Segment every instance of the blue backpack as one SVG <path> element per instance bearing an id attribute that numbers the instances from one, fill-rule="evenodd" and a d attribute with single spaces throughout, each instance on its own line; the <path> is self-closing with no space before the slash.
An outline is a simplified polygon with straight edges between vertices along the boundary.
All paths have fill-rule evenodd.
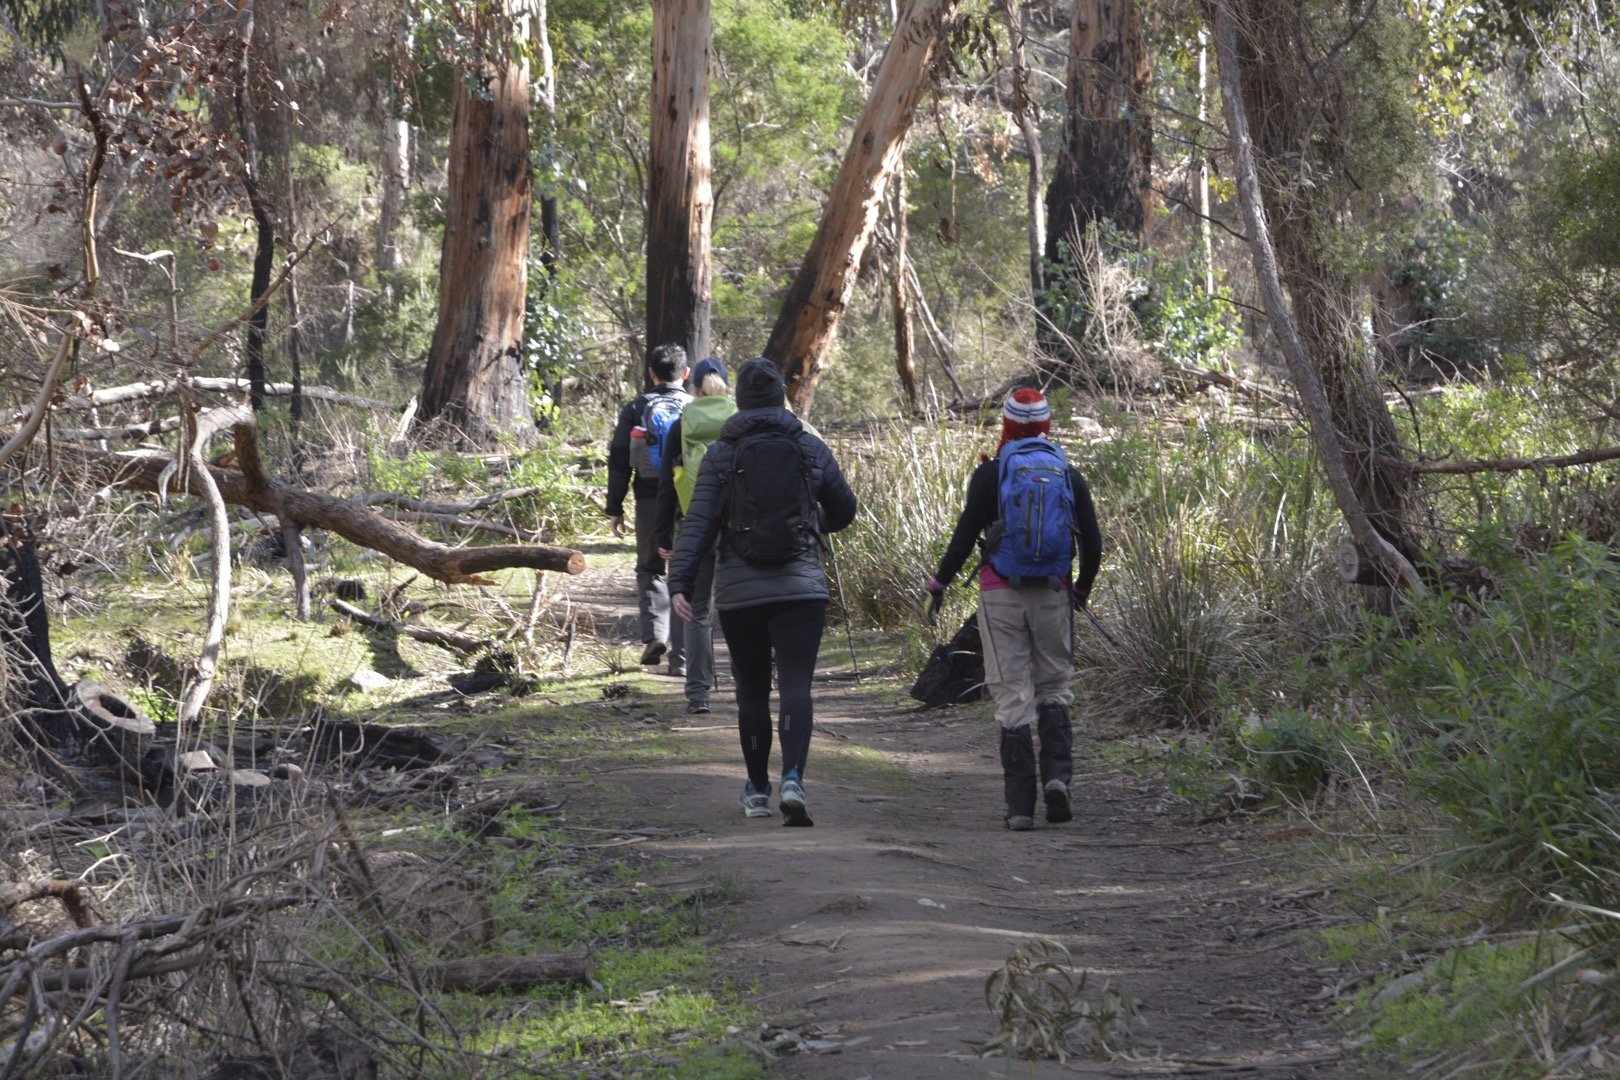
<path id="1" fill-rule="evenodd" d="M 1000 453 L 998 466 L 1000 519 L 986 534 L 987 563 L 1016 587 L 1028 579 L 1044 579 L 1060 585 L 1068 576 L 1074 553 L 1072 530 L 1074 500 L 1063 450 L 1043 438 L 1035 437 L 1008 442 Z"/>
<path id="2" fill-rule="evenodd" d="M 642 477 L 656 478 L 661 471 L 663 458 L 668 442 L 668 431 L 680 417 L 691 396 L 682 390 L 663 392 L 651 392 L 645 398 L 642 415 L 643 438 L 641 442 L 642 451 L 639 459 L 632 462 Z"/>

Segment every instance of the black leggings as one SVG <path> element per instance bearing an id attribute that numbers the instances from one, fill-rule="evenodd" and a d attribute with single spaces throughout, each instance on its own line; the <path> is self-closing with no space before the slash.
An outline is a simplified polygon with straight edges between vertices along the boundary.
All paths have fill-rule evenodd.
<path id="1" fill-rule="evenodd" d="M 773 652 L 780 697 L 779 727 L 784 773 L 805 768 L 813 722 L 811 684 L 828 606 L 824 600 L 792 601 L 717 611 L 729 653 L 737 699 L 739 736 L 749 780 L 762 792 L 769 781 L 769 758 L 772 741 L 770 699 Z"/>

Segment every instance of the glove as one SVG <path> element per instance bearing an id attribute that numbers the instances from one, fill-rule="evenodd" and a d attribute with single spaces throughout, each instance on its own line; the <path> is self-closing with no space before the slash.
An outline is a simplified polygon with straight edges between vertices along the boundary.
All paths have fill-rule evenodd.
<path id="1" fill-rule="evenodd" d="M 938 582 L 937 578 L 931 577 L 924 587 L 930 596 L 927 607 L 926 618 L 927 624 L 931 627 L 936 626 L 943 602 L 946 587 Z"/>
<path id="2" fill-rule="evenodd" d="M 1071 604 L 1075 610 L 1080 610 L 1085 608 L 1091 591 L 1089 586 L 1081 586 L 1077 584 L 1070 587 Z"/>

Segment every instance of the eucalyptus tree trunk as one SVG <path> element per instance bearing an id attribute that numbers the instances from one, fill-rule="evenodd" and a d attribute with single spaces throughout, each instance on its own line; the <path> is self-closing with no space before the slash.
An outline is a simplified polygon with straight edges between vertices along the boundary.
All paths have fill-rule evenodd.
<path id="1" fill-rule="evenodd" d="M 392 275 L 400 270 L 402 263 L 397 234 L 410 184 L 410 122 L 402 115 L 394 115 L 385 120 L 382 126 L 382 188 L 378 214 L 376 259 L 378 268 L 384 275 Z M 397 94 L 390 94 L 390 109 L 396 110 L 400 108 Z"/>
<path id="2" fill-rule="evenodd" d="M 1346 274 L 1326 258 L 1334 214 L 1323 182 L 1299 183 L 1296 175 L 1301 168 L 1331 169 L 1329 162 L 1300 160 L 1300 147 L 1311 147 L 1315 154 L 1333 153 L 1332 140 L 1345 134 L 1322 122 L 1321 105 L 1304 92 L 1300 69 L 1306 65 L 1318 81 L 1314 92 L 1334 95 L 1339 74 L 1330 61 L 1314 62 L 1297 30 L 1303 23 L 1297 3 L 1272 0 L 1210 0 L 1205 6 L 1217 48 L 1224 109 L 1233 146 L 1241 206 L 1267 312 L 1277 336 L 1334 494 L 1362 556 L 1378 570 L 1378 583 L 1418 591 L 1423 587 L 1415 567 L 1424 564 L 1411 471 L 1399 466 L 1405 455 L 1377 381 L 1376 352 L 1361 340 L 1358 292 Z"/>
<path id="3" fill-rule="evenodd" d="M 826 354 L 847 305 L 864 251 L 875 227 L 888 181 L 901 163 L 903 143 L 928 80 L 931 62 L 955 13 L 958 0 L 909 0 L 901 13 L 852 136 L 809 249 L 781 309 L 763 354 L 783 370 L 789 400 L 801 417 L 809 414 L 825 364 Z"/>
<path id="4" fill-rule="evenodd" d="M 1121 242 L 1139 248 L 1151 206 L 1151 70 L 1138 12 L 1132 0 L 1074 0 L 1066 83 L 1067 113 L 1054 174 L 1046 195 L 1046 256 L 1050 263 L 1064 265 L 1072 287 L 1082 303 L 1091 294 L 1084 277 L 1089 260 L 1077 257 L 1077 245 L 1095 223 L 1108 222 Z M 1042 317 L 1041 351 L 1055 361 L 1075 362 L 1053 336 L 1049 319 Z"/>
<path id="5" fill-rule="evenodd" d="M 268 306 L 263 301 L 269 286 L 274 261 L 275 231 L 268 200 L 263 188 L 255 114 L 249 91 L 251 76 L 251 50 L 255 24 L 255 0 L 243 0 L 238 13 L 239 51 L 236 73 L 235 104 L 243 147 L 243 184 L 256 227 L 256 245 L 250 284 L 251 313 L 248 319 L 245 346 L 245 373 L 249 381 L 251 406 L 256 414 L 264 407 L 266 377 L 264 358 L 264 345 L 268 323 Z"/>
<path id="6" fill-rule="evenodd" d="M 694 363 L 708 354 L 710 335 L 710 230 L 714 203 L 710 177 L 709 70 L 711 23 L 709 0 L 654 0 L 653 57 L 649 159 L 646 343 L 648 350 L 663 344 L 680 344 Z"/>
<path id="7" fill-rule="evenodd" d="M 491 47 L 480 71 L 455 79 L 449 156 L 445 234 L 441 253 L 439 311 L 422 388 L 418 424 L 436 423 L 453 430 L 464 445 L 484 446 L 507 434 L 526 446 L 534 440 L 535 430 L 522 351 L 525 312 L 531 196 L 528 74 L 524 65 L 507 59 L 504 48 Z"/>
<path id="8" fill-rule="evenodd" d="M 1043 208 L 1044 158 L 1038 123 L 1038 114 L 1029 83 L 1029 68 L 1025 52 L 1026 18 L 1019 0 L 1006 0 L 1005 13 L 1008 25 L 1012 84 L 1010 107 L 1025 142 L 1028 165 L 1026 229 L 1029 247 L 1031 290 L 1037 306 L 1046 287 L 1045 272 L 1047 225 Z"/>

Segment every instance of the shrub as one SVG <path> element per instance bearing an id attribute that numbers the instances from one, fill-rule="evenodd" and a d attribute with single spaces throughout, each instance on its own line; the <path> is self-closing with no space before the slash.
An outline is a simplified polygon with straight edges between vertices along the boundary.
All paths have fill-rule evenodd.
<path id="1" fill-rule="evenodd" d="M 1602 545 L 1574 539 L 1558 544 L 1545 557 L 1516 562 L 1495 536 L 1497 598 L 1468 603 L 1444 594 L 1413 601 L 1400 622 L 1379 622 L 1361 658 L 1360 676 L 1383 679 L 1392 706 L 1415 744 L 1414 779 L 1455 817 L 1467 846 L 1458 855 L 1460 871 L 1517 886 L 1520 900 L 1567 888 L 1582 866 L 1607 866 L 1612 853 L 1612 799 L 1620 787 L 1620 611 L 1620 565 Z"/>

